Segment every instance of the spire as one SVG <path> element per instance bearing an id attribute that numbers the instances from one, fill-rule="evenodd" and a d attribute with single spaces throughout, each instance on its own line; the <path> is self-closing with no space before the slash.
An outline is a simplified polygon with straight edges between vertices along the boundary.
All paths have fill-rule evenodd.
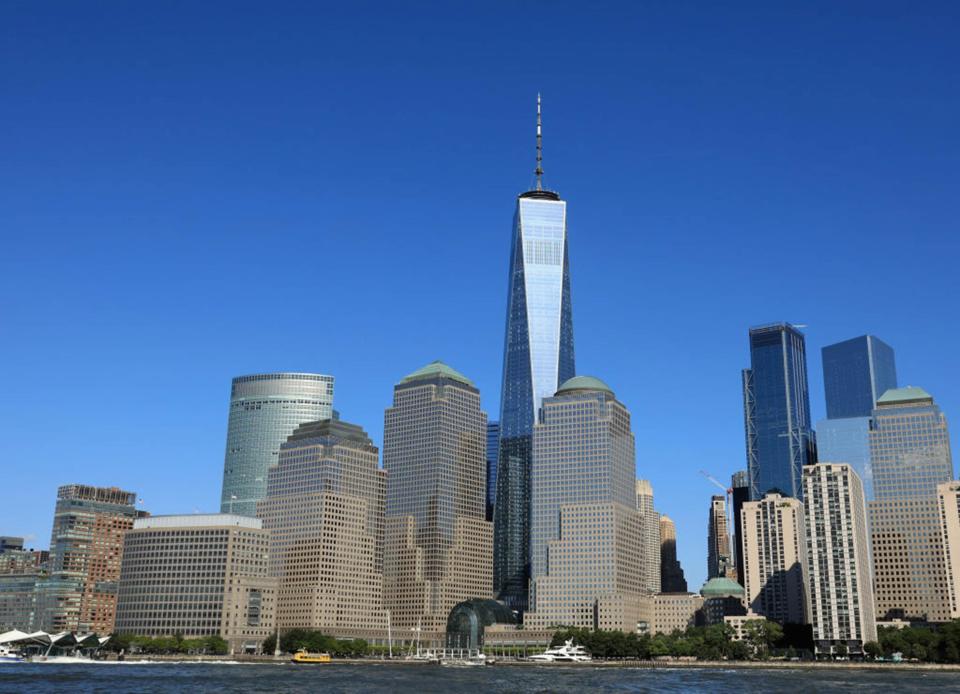
<path id="1" fill-rule="evenodd" d="M 542 177 L 543 173 L 542 162 L 542 134 L 541 130 L 542 126 L 541 117 L 541 96 L 538 92 L 537 99 L 537 122 L 536 145 L 537 153 L 536 157 L 537 163 L 535 174 L 537 178 L 536 190 L 542 191 Z"/>

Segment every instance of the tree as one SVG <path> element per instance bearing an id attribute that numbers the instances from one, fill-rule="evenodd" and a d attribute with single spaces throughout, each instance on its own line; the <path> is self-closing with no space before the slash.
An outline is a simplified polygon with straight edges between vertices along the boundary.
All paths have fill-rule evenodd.
<path id="1" fill-rule="evenodd" d="M 748 620 L 744 626 L 744 638 L 753 648 L 758 657 L 765 658 L 768 656 L 770 650 L 776 642 L 783 638 L 783 629 L 778 623 L 764 619 Z"/>
<path id="2" fill-rule="evenodd" d="M 872 659 L 876 659 L 882 656 L 883 652 L 879 643 L 875 641 L 870 641 L 865 643 L 863 647 L 864 653 Z"/>
<path id="3" fill-rule="evenodd" d="M 848 653 L 848 648 L 846 642 L 841 641 L 836 644 L 834 651 L 834 657 L 846 657 Z"/>

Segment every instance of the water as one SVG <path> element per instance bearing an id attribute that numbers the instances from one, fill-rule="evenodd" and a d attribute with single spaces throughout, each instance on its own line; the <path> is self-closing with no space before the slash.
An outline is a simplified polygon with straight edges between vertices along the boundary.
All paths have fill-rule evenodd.
<path id="1" fill-rule="evenodd" d="M 334 692 L 369 694 L 376 692 L 466 692 L 470 694 L 501 692 L 730 692 L 831 691 L 911 692 L 956 691 L 960 683 L 957 672 L 938 672 L 777 669 L 761 670 L 745 669 L 542 667 L 507 667 L 446 668 L 438 666 L 357 665 L 345 664 L 318 665 L 266 664 L 136 663 L 69 665 L 16 663 L 0 665 L 0 692 L 41 694 L 51 692 L 122 694 L 165 694 L 173 692 L 268 694 L 279 692 Z"/>

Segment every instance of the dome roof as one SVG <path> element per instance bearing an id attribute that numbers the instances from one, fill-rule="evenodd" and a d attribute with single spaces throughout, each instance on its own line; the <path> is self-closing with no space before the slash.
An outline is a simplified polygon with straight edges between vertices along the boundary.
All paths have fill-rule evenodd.
<path id="1" fill-rule="evenodd" d="M 717 597 L 742 597 L 745 593 L 744 588 L 738 583 L 726 577 L 709 579 L 701 589 L 700 593 L 704 598 Z"/>
<path id="2" fill-rule="evenodd" d="M 400 382 L 402 384 L 416 380 L 443 377 L 460 382 L 472 387 L 476 387 L 472 381 L 462 374 L 448 366 L 438 359 L 404 377 Z"/>
<path id="3" fill-rule="evenodd" d="M 589 376 L 575 376 L 562 384 L 556 392 L 557 395 L 582 391 L 599 391 L 609 393 L 612 397 L 614 394 L 611 388 L 601 380 L 597 378 Z"/>

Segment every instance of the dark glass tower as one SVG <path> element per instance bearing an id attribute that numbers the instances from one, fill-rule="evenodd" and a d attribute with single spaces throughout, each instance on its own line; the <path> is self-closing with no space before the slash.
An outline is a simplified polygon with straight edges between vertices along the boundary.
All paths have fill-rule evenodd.
<path id="1" fill-rule="evenodd" d="M 872 335 L 865 335 L 824 347 L 822 353 L 824 388 L 828 419 L 860 417 L 870 417 L 877 401 L 887 390 L 897 387 L 897 381 L 894 350 L 888 345 Z"/>
<path id="2" fill-rule="evenodd" d="M 801 468 L 816 461 L 815 439 L 810 422 L 807 373 L 804 335 L 795 327 L 785 322 L 750 329 L 751 368 L 743 371 L 743 388 L 747 457 L 751 499 L 758 500 L 769 490 L 777 490 L 785 496 L 802 497 Z"/>
<path id="3" fill-rule="evenodd" d="M 499 422 L 494 422 L 487 423 L 486 434 L 486 517 L 488 521 L 492 521 L 496 500 L 496 486 L 498 457 L 499 453 L 500 429 Z"/>
<path id="4" fill-rule="evenodd" d="M 512 609 L 523 611 L 527 609 L 530 568 L 530 516 L 532 431 L 542 399 L 553 396 L 560 384 L 575 375 L 573 332 L 566 224 L 566 204 L 555 192 L 543 190 L 541 182 L 540 112 L 538 96 L 537 144 L 537 189 L 519 195 L 514 217 L 509 275 L 500 418 L 500 446 L 497 470 L 497 496 L 494 511 L 494 590 Z"/>

